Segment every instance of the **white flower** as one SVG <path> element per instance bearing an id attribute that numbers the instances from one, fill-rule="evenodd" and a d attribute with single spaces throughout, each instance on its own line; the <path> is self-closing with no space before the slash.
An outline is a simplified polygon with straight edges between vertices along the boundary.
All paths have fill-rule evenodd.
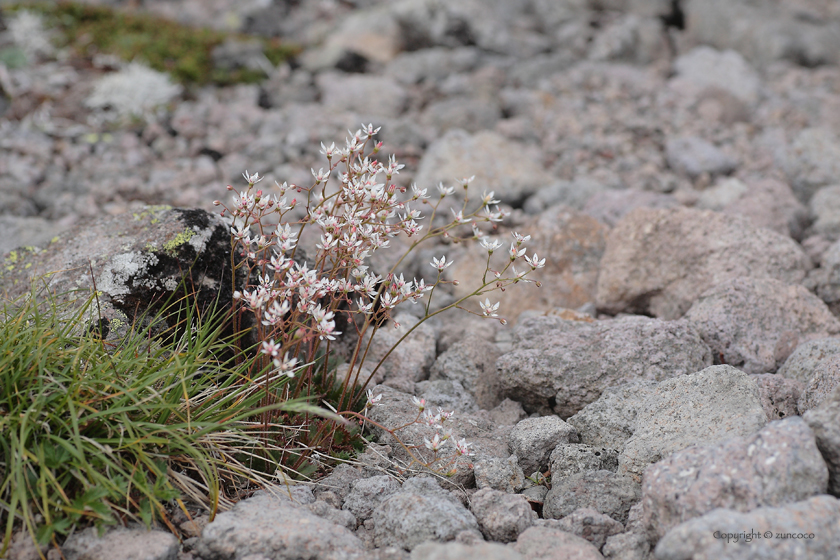
<path id="1" fill-rule="evenodd" d="M 531 267 L 532 269 L 536 269 L 544 267 L 545 263 L 545 258 L 539 260 L 537 254 L 535 253 L 532 258 L 525 256 L 525 259 Z"/>
<path id="2" fill-rule="evenodd" d="M 516 245 L 513 243 L 511 243 L 509 254 L 510 260 L 513 261 L 518 258 L 523 256 L 527 249 L 523 248 L 518 250 Z"/>
<path id="3" fill-rule="evenodd" d="M 436 452 L 445 444 L 445 440 L 441 440 L 440 435 L 436 433 L 431 441 L 424 437 L 424 443 L 427 448 L 435 452 Z"/>
<path id="4" fill-rule="evenodd" d="M 480 241 L 481 246 L 488 251 L 489 254 L 492 254 L 494 251 L 502 246 L 502 242 L 498 240 L 492 240 L 492 241 L 488 238 L 481 238 Z"/>
<path id="5" fill-rule="evenodd" d="M 500 200 L 493 199 L 495 193 L 492 191 L 488 194 L 485 190 L 482 196 L 482 205 L 485 206 L 499 204 Z"/>
<path id="6" fill-rule="evenodd" d="M 530 235 L 523 236 L 516 232 L 513 232 L 512 234 L 515 240 L 517 245 L 521 245 L 523 242 L 527 242 L 531 239 Z"/>
<path id="7" fill-rule="evenodd" d="M 243 176 L 249 184 L 249 185 L 253 185 L 263 180 L 263 177 L 259 177 L 259 173 L 255 173 L 251 176 L 247 170 L 243 174 Z"/>
<path id="8" fill-rule="evenodd" d="M 381 393 L 375 396 L 374 397 L 372 389 L 367 389 L 367 401 L 366 408 L 371 408 L 375 406 L 379 405 L 383 394 Z"/>
<path id="9" fill-rule="evenodd" d="M 455 450 L 457 455 L 462 456 L 469 456 L 474 454 L 468 448 L 473 444 L 467 443 L 465 439 L 461 439 L 454 442 Z"/>
<path id="10" fill-rule="evenodd" d="M 441 199 L 442 198 L 446 196 L 454 194 L 456 188 L 452 187 L 444 187 L 443 183 L 439 183 L 438 187 L 437 187 L 440 192 Z"/>
<path id="11" fill-rule="evenodd" d="M 438 259 L 433 257 L 430 264 L 439 271 L 443 271 L 444 270 L 453 264 L 453 261 L 446 262 L 446 257 L 445 255 Z"/>
<path id="12" fill-rule="evenodd" d="M 330 175 L 330 171 L 328 170 L 325 172 L 321 167 L 317 173 L 314 169 L 315 168 L 311 168 L 311 172 L 316 181 L 316 184 L 320 184 L 328 179 Z"/>
<path id="13" fill-rule="evenodd" d="M 495 302 L 497 303 L 491 305 L 489 298 L 485 298 L 485 302 L 479 302 L 482 309 L 484 315 L 490 317 L 499 317 L 495 312 L 499 309 L 500 302 Z"/>
<path id="14" fill-rule="evenodd" d="M 425 409 L 426 403 L 425 399 L 419 398 L 413 395 L 412 399 L 412 403 L 416 406 L 417 406 L 420 412 L 421 412 Z"/>

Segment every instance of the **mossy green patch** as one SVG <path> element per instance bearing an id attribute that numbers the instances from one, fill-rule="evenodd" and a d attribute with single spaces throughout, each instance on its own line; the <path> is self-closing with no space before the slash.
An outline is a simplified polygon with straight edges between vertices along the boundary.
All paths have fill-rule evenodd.
<path id="1" fill-rule="evenodd" d="M 192 229 L 186 229 L 181 233 L 177 234 L 173 239 L 163 244 L 163 250 L 171 256 L 175 256 L 177 248 L 188 242 L 197 234 Z"/>
<path id="2" fill-rule="evenodd" d="M 30 3 L 14 4 L 6 8 L 11 12 L 20 9 L 27 9 L 44 15 L 48 26 L 59 29 L 63 35 L 63 46 L 70 47 L 79 57 L 88 58 L 97 53 L 108 53 L 116 55 L 125 61 L 142 60 L 156 70 L 170 73 L 175 80 L 185 85 L 192 84 L 204 85 L 210 83 L 225 85 L 237 83 L 253 83 L 266 78 L 264 73 L 248 69 L 221 70 L 213 66 L 212 50 L 230 37 L 241 38 L 245 36 L 215 30 L 190 27 L 148 14 L 120 12 L 103 6 L 93 6 L 75 2 Z M 265 56 L 275 65 L 299 53 L 300 49 L 273 39 L 261 39 Z"/>

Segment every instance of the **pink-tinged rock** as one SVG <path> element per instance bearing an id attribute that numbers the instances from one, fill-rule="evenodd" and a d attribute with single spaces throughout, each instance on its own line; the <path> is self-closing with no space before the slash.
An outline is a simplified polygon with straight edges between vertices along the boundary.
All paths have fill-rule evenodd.
<path id="1" fill-rule="evenodd" d="M 523 310 L 546 310 L 558 307 L 574 309 L 594 300 L 600 262 L 605 249 L 608 228 L 593 218 L 566 206 L 558 205 L 549 208 L 518 229 L 519 233 L 531 235 L 531 240 L 523 244 L 530 258 L 536 253 L 540 259 L 545 258 L 545 267 L 528 275 L 529 279 L 541 282 L 541 286 L 537 287 L 533 284 L 519 284 L 508 289 L 504 293 L 496 292 L 490 297 L 501 302 L 500 315 L 513 322 Z M 464 253 L 455 258 L 455 263 L 451 270 L 451 276 L 461 281 L 454 291 L 455 295 L 461 297 L 470 294 L 475 288 L 475 278 L 480 279 L 484 272 L 488 254 L 478 246 L 468 247 Z M 504 247 L 494 253 L 491 263 L 498 270 L 508 262 L 507 249 L 514 238 L 509 235 L 500 238 Z M 515 264 L 517 270 L 527 269 L 528 265 L 523 262 Z"/>
<path id="2" fill-rule="evenodd" d="M 764 228 L 757 228 L 746 218 L 684 208 L 654 210 L 638 209 L 625 216 L 609 234 L 598 280 L 596 306 L 607 313 L 631 312 L 646 313 L 665 319 L 679 318 L 704 291 L 724 281 L 737 277 L 775 278 L 790 284 L 800 283 L 811 266 L 810 260 L 793 240 Z"/>
<path id="3" fill-rule="evenodd" d="M 648 468 L 644 474 L 642 484 L 642 523 L 654 541 L 662 537 L 673 527 L 718 508 L 747 512 L 759 507 L 778 506 L 803 500 L 826 491 L 828 482 L 828 470 L 815 442 L 813 432 L 799 416 L 788 419 L 771 423 L 754 435 L 746 438 L 738 437 L 711 447 L 691 447 L 675 453 Z"/>
<path id="4" fill-rule="evenodd" d="M 772 278 L 745 278 L 727 280 L 709 289 L 699 297 L 683 318 L 694 326 L 711 349 L 716 362 L 733 365 L 749 373 L 775 372 L 790 355 L 799 343 L 840 333 L 840 323 L 823 302 L 801 285 L 790 285 Z"/>

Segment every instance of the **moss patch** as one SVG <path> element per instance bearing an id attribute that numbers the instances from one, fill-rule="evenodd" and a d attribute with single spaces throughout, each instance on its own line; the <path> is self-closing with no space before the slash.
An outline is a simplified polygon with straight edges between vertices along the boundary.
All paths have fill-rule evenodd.
<path id="1" fill-rule="evenodd" d="M 266 78 L 264 72 L 245 69 L 220 70 L 214 67 L 211 52 L 228 38 L 243 38 L 247 36 L 187 26 L 148 14 L 119 12 L 106 7 L 86 5 L 74 2 L 18 3 L 6 8 L 10 13 L 23 8 L 44 15 L 48 27 L 59 29 L 63 35 L 63 46 L 70 47 L 79 57 L 88 58 L 97 53 L 108 53 L 116 55 L 125 61 L 142 60 L 156 70 L 169 73 L 177 81 L 183 84 L 206 84 L 227 85 L 235 83 L 253 83 Z M 275 65 L 299 53 L 300 49 L 273 39 L 258 38 L 263 44 L 264 55 Z"/>
<path id="2" fill-rule="evenodd" d="M 185 244 L 197 234 L 192 229 L 186 229 L 181 233 L 177 234 L 173 239 L 163 244 L 163 251 L 174 257 L 177 252 L 177 248 Z"/>

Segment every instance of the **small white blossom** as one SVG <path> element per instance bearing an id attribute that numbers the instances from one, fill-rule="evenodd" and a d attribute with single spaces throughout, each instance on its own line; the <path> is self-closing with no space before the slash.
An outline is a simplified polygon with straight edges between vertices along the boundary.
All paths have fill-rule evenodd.
<path id="1" fill-rule="evenodd" d="M 263 180 L 263 177 L 260 177 L 259 173 L 255 173 L 252 175 L 246 170 L 242 175 L 249 184 L 249 185 L 253 185 Z"/>
<path id="2" fill-rule="evenodd" d="M 491 254 L 502 246 L 502 242 L 498 240 L 492 240 L 492 241 L 488 238 L 481 238 L 480 243 L 483 248 L 486 249 L 489 254 Z"/>
<path id="3" fill-rule="evenodd" d="M 446 257 L 445 255 L 438 259 L 432 256 L 432 261 L 430 264 L 439 271 L 443 271 L 444 270 L 453 264 L 453 261 L 446 262 Z"/>
<path id="4" fill-rule="evenodd" d="M 424 411 L 426 406 L 426 402 L 425 399 L 419 398 L 413 395 L 412 399 L 412 403 L 418 408 L 420 412 Z"/>
<path id="5" fill-rule="evenodd" d="M 424 437 L 424 443 L 427 448 L 435 452 L 436 452 L 445 444 L 445 440 L 441 440 L 440 435 L 436 433 L 431 441 Z"/>
<path id="6" fill-rule="evenodd" d="M 490 317 L 499 317 L 495 312 L 499 309 L 500 302 L 495 302 L 497 303 L 491 305 L 489 298 L 485 298 L 485 302 L 479 302 L 482 309 L 484 315 Z"/>
<path id="7" fill-rule="evenodd" d="M 531 267 L 533 269 L 543 268 L 545 264 L 545 258 L 539 260 L 537 254 L 535 253 L 532 258 L 525 256 L 525 259 Z"/>

